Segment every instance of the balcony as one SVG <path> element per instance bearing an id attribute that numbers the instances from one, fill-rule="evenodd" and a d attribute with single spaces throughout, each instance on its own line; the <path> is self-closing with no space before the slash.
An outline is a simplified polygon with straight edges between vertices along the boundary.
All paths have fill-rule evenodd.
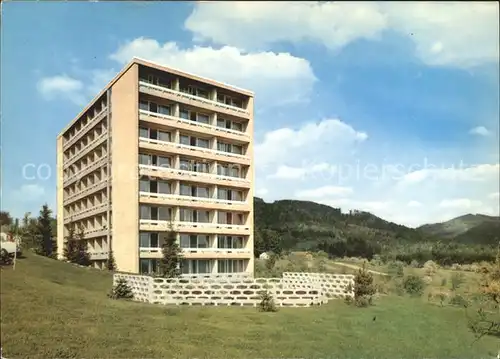
<path id="1" fill-rule="evenodd" d="M 67 169 L 70 165 L 76 162 L 82 158 L 91 151 L 93 150 L 106 141 L 107 137 L 107 131 L 105 131 L 105 132 L 101 134 L 96 138 L 85 146 L 85 147 L 78 151 L 78 152 L 79 153 L 65 161 L 66 162 L 63 167 L 63 169 Z"/>
<path id="2" fill-rule="evenodd" d="M 216 259 L 220 258 L 223 259 L 247 259 L 251 258 L 253 254 L 251 249 L 243 248 L 236 249 L 226 248 L 214 248 L 208 247 L 206 248 L 181 248 L 183 258 L 188 259 L 207 259 L 205 258 Z M 141 258 L 162 258 L 162 248 L 150 247 L 141 247 L 139 250 Z"/>
<path id="3" fill-rule="evenodd" d="M 104 212 L 108 210 L 110 205 L 106 202 L 83 210 L 70 215 L 65 215 L 64 218 L 64 224 L 79 220 L 84 218 L 93 216 Z"/>
<path id="4" fill-rule="evenodd" d="M 108 232 L 108 230 L 105 225 L 102 227 L 84 231 L 84 237 L 85 239 L 89 239 L 94 238 L 107 236 Z"/>
<path id="5" fill-rule="evenodd" d="M 236 211 L 250 211 L 249 203 L 242 201 L 236 201 L 219 199 L 208 197 L 197 197 L 182 195 L 145 192 L 140 192 L 140 202 L 145 203 L 178 206 L 185 206 L 198 208 L 222 209 L 227 210 L 230 205 L 230 209 Z"/>
<path id="6" fill-rule="evenodd" d="M 251 161 L 250 157 L 243 155 L 231 153 L 202 147 L 185 145 L 183 144 L 140 137 L 139 140 L 139 146 L 143 148 L 160 151 L 164 151 L 180 155 L 193 156 L 204 158 L 210 160 L 232 162 L 244 165 L 250 165 Z"/>
<path id="7" fill-rule="evenodd" d="M 63 150 L 65 151 L 80 139 L 86 133 L 88 129 L 92 128 L 100 122 L 105 116 L 107 112 L 107 108 L 105 108 L 100 112 L 84 126 L 80 129 L 76 135 L 67 141 L 63 144 Z"/>
<path id="8" fill-rule="evenodd" d="M 213 135 L 233 140 L 246 141 L 250 141 L 250 136 L 248 133 L 207 124 L 169 115 L 162 114 L 141 109 L 139 112 L 139 120 L 150 122 L 157 124 L 167 124 L 172 127 L 204 134 Z"/>
<path id="9" fill-rule="evenodd" d="M 206 184 L 222 185 L 227 187 L 248 188 L 251 186 L 250 181 L 244 178 L 219 175 L 212 173 L 197 172 L 172 168 L 139 164 L 139 174 L 142 176 L 148 176 L 174 180 L 198 182 Z"/>
<path id="10" fill-rule="evenodd" d="M 251 230 L 250 226 L 246 225 L 221 224 L 215 223 L 186 222 L 176 221 L 172 223 L 175 231 L 187 233 L 208 234 L 213 234 L 215 233 L 220 234 L 249 235 L 251 234 Z M 140 230 L 149 231 L 168 231 L 170 223 L 169 221 L 159 220 L 148 220 L 140 219 Z"/>
<path id="11" fill-rule="evenodd" d="M 68 186 L 87 175 L 106 164 L 108 160 L 108 156 L 104 154 L 104 156 L 90 165 L 81 170 L 81 171 L 74 174 L 70 176 L 64 180 L 64 187 Z"/>
<path id="12" fill-rule="evenodd" d="M 94 252 L 89 252 L 90 258 L 92 260 L 107 260 L 109 255 L 109 252 L 107 251 L 98 251 Z"/>
<path id="13" fill-rule="evenodd" d="M 210 109 L 215 112 L 219 112 L 238 117 L 249 118 L 250 114 L 248 110 L 234 106 L 229 105 L 190 94 L 165 87 L 153 84 L 143 81 L 139 81 L 139 91 L 145 93 L 155 96 L 163 97 L 173 101 L 182 103 L 188 105 Z"/>
<path id="14" fill-rule="evenodd" d="M 105 188 L 106 188 L 108 179 L 103 180 L 89 186 L 84 189 L 64 198 L 64 203 L 63 203 L 65 206 L 70 204 L 91 194 L 95 192 L 97 192 Z"/>

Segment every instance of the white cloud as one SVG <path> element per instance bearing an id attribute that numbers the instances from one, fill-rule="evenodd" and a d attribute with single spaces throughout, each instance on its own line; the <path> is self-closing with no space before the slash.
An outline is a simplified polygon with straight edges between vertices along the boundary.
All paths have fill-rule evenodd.
<path id="1" fill-rule="evenodd" d="M 414 200 L 412 200 L 408 202 L 407 206 L 410 207 L 421 207 L 422 205 L 423 204 L 419 202 Z"/>
<path id="2" fill-rule="evenodd" d="M 486 127 L 482 126 L 478 126 L 474 128 L 472 128 L 469 132 L 470 134 L 482 136 L 487 136 L 491 134 L 491 133 Z"/>
<path id="3" fill-rule="evenodd" d="M 255 194 L 256 196 L 261 197 L 265 196 L 267 195 L 269 191 L 265 188 L 258 188 L 257 190 L 256 188 Z"/>
<path id="4" fill-rule="evenodd" d="M 80 105 L 84 102 L 84 98 L 82 97 L 81 92 L 84 88 L 84 84 L 80 81 L 64 74 L 50 77 L 46 77 L 39 80 L 37 84 L 37 88 L 40 93 L 45 99 L 50 100 L 55 99 L 60 96 L 63 96 L 67 98 L 78 105 Z"/>
<path id="5" fill-rule="evenodd" d="M 332 175 L 336 170 L 335 166 L 322 162 L 324 163 L 313 164 L 307 167 L 293 167 L 285 165 L 280 165 L 277 169 L 275 173 L 269 175 L 268 178 L 283 179 L 295 180 L 300 179 L 304 179 L 308 176 L 313 175 L 317 175 L 318 173 L 322 173 L 325 175 Z"/>
<path id="6" fill-rule="evenodd" d="M 493 199 L 497 199 L 497 201 L 500 197 L 500 193 L 498 192 L 492 192 L 494 193 L 490 193 L 488 196 L 488 198 Z"/>
<path id="7" fill-rule="evenodd" d="M 18 189 L 13 192 L 13 198 L 19 201 L 26 202 L 33 202 L 40 201 L 46 194 L 45 188 L 38 184 L 25 184 Z"/>
<path id="8" fill-rule="evenodd" d="M 336 50 L 358 39 L 377 39 L 385 31 L 390 30 L 395 31 L 414 42 L 417 56 L 423 61 L 431 65 L 449 65 L 463 67 L 497 61 L 499 45 L 498 16 L 498 2 L 412 2 L 406 3 L 388 2 L 384 3 L 366 2 L 260 2 L 250 3 L 233 1 L 235 2 L 198 3 L 191 14 L 185 22 L 185 27 L 194 34 L 194 39 L 200 41 L 210 41 L 217 44 L 227 44 L 247 49 L 266 48 L 275 43 L 312 41 L 323 44 L 330 49 Z"/>
<path id="9" fill-rule="evenodd" d="M 456 199 L 446 199 L 442 200 L 439 204 L 440 207 L 445 208 L 450 208 L 464 210 L 469 210 L 480 207 L 484 204 L 481 201 L 473 200 L 466 198 L 458 198 Z"/>
<path id="10" fill-rule="evenodd" d="M 351 195 L 353 192 L 352 188 L 348 187 L 338 186 L 323 186 L 318 188 L 297 191 L 295 195 L 298 198 L 321 198 L 338 196 L 342 196 L 342 197 Z"/>
<path id="11" fill-rule="evenodd" d="M 301 58 L 295 57 L 288 53 L 260 52 L 243 52 L 234 47 L 227 46 L 217 49 L 210 47 L 195 47 L 188 49 L 182 49 L 174 41 L 161 44 L 155 40 L 140 37 L 122 45 L 110 58 L 123 64 L 131 60 L 135 56 L 185 71 L 251 90 L 256 93 L 256 101 L 263 102 L 276 106 L 294 102 L 305 101 L 310 93 L 316 78 L 308 61 Z"/>
<path id="12" fill-rule="evenodd" d="M 326 119 L 318 123 L 307 123 L 297 130 L 290 128 L 282 128 L 272 131 L 266 133 L 262 142 L 256 144 L 254 151 L 256 160 L 260 166 L 264 166 L 274 163 L 282 163 L 286 161 L 293 162 L 294 167 L 310 168 L 319 163 L 305 163 L 299 159 L 318 158 L 316 155 L 325 154 L 324 149 L 328 148 L 332 155 L 335 155 L 335 149 L 340 149 L 344 155 L 345 149 L 354 144 L 365 140 L 369 137 L 366 133 L 357 131 L 349 125 L 337 119 Z"/>

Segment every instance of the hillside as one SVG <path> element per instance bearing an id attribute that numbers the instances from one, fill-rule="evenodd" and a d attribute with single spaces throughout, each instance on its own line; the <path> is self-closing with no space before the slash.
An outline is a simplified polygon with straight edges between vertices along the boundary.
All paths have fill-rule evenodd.
<path id="1" fill-rule="evenodd" d="M 500 221 L 500 217 L 489 216 L 480 214 L 468 214 L 463 216 L 457 217 L 445 222 L 432 224 L 427 224 L 417 228 L 421 231 L 428 234 L 450 239 L 454 238 L 460 235 L 464 235 L 468 231 L 476 227 L 486 224 L 487 227 L 492 224 L 497 226 Z M 471 238 L 473 237 L 469 236 L 467 237 Z"/>
<path id="2" fill-rule="evenodd" d="M 421 263 L 429 259 L 438 260 L 443 264 L 460 263 L 494 259 L 490 246 L 495 242 L 492 235 L 498 227 L 498 218 L 479 215 L 471 215 L 458 218 L 449 224 L 428 225 L 415 229 L 384 220 L 368 212 L 354 211 L 342 213 L 341 209 L 307 201 L 283 200 L 267 203 L 259 198 L 255 198 L 255 254 L 258 255 L 264 251 L 300 250 L 323 251 L 335 257 L 351 256 L 356 257 L 372 258 L 374 254 L 387 255 L 408 262 L 415 260 Z M 453 242 L 448 239 L 458 233 L 462 234 L 460 238 Z"/>
<path id="3" fill-rule="evenodd" d="M 216 307 L 164 306 L 112 300 L 106 296 L 112 282 L 111 273 L 80 267 L 27 253 L 27 257 L 18 261 L 16 268 L 1 268 L 1 325 L 3 354 L 7 358 L 236 358 L 270 358 L 287 357 L 315 358 L 326 357 L 351 358 L 443 358 L 447 357 L 490 358 L 496 353 L 497 343 L 495 338 L 485 338 L 473 345 L 474 337 L 467 328 L 462 308 L 442 307 L 430 304 L 425 300 L 388 296 L 376 301 L 376 306 L 362 309 L 346 305 L 343 300 L 332 301 L 326 305 L 307 308 L 282 308 L 278 313 L 263 313 L 248 307 Z"/>

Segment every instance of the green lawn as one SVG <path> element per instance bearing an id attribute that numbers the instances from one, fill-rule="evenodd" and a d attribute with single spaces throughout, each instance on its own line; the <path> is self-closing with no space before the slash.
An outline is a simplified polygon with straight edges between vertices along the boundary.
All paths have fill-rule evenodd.
<path id="1" fill-rule="evenodd" d="M 443 308 L 427 303 L 423 300 L 394 297 L 383 297 L 372 308 L 360 309 L 348 306 L 341 301 L 336 301 L 324 306 L 312 308 L 285 308 L 276 313 L 259 313 L 255 308 L 223 307 L 167 307 L 111 300 L 106 297 L 111 284 L 111 275 L 97 270 L 77 268 L 67 264 L 29 254 L 26 258 L 18 261 L 15 271 L 3 268 L 1 276 L 2 343 L 4 354 L 8 359 L 23 357 L 67 358 L 74 357 L 99 358 L 194 358 L 360 358 L 493 358 L 500 346 L 498 339 L 485 338 L 471 346 L 474 339 L 466 328 L 463 310 L 449 307 Z"/>

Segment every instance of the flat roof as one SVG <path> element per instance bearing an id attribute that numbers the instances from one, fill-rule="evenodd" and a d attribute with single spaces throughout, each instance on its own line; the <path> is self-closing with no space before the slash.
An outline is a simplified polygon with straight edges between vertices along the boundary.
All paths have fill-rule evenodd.
<path id="1" fill-rule="evenodd" d="M 231 91 L 237 92 L 247 96 L 254 97 L 254 92 L 221 82 L 183 71 L 167 66 L 161 65 L 157 63 L 137 57 L 133 57 L 131 61 L 114 77 L 107 84 L 73 119 L 69 124 L 65 126 L 63 130 L 59 133 L 58 138 L 63 136 L 63 134 L 69 130 L 78 120 L 99 98 L 103 96 L 106 91 L 113 86 L 115 82 L 119 80 L 124 73 L 125 73 L 135 64 L 141 65 L 157 69 L 158 70 L 171 73 L 194 80 L 206 83 Z"/>

